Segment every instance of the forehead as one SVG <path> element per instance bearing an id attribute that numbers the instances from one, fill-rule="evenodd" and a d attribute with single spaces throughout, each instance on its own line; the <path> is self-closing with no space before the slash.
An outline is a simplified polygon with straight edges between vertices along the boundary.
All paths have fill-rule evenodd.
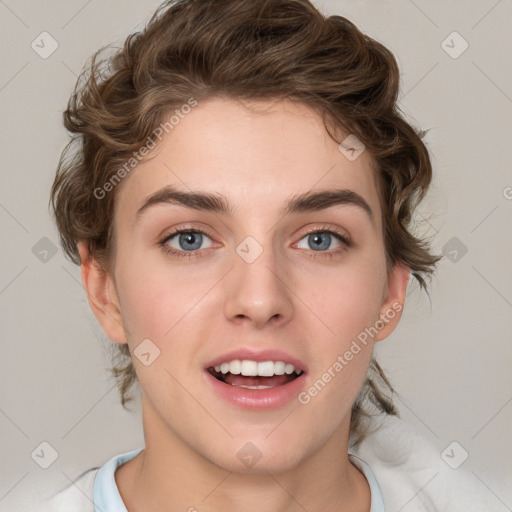
<path id="1" fill-rule="evenodd" d="M 274 205 L 281 206 L 289 197 L 317 189 L 349 189 L 359 194 L 374 206 L 375 215 L 379 215 L 376 174 L 372 157 L 365 151 L 353 161 L 349 160 L 327 133 L 320 115 L 305 104 L 288 101 L 254 101 L 250 103 L 216 98 L 200 103 L 178 122 L 145 162 L 141 164 L 125 179 L 117 193 L 116 210 L 123 218 L 133 217 L 146 198 L 159 189 L 169 185 L 185 191 L 199 191 L 224 194 L 238 210 Z M 339 140 L 343 140 L 348 134 L 338 131 Z"/>

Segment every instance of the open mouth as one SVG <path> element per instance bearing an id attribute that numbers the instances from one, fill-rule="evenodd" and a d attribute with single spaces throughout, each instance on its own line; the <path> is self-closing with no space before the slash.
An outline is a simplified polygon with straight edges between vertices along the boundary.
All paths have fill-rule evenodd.
<path id="1" fill-rule="evenodd" d="M 279 361 L 272 361 L 260 362 L 245 360 L 241 361 L 237 360 L 210 367 L 206 370 L 219 381 L 227 385 L 244 388 L 257 390 L 273 388 L 285 385 L 293 381 L 303 374 L 303 370 L 297 369 L 292 365 Z"/>

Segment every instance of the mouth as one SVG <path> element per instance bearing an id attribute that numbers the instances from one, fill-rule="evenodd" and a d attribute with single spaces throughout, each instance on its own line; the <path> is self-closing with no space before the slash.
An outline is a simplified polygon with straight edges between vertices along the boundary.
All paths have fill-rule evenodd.
<path id="1" fill-rule="evenodd" d="M 232 360 L 208 368 L 207 371 L 216 379 L 224 384 L 247 389 L 269 389 L 288 384 L 303 374 L 303 370 L 297 369 L 293 364 L 280 361 L 267 361 L 259 362 L 251 360 Z"/>
<path id="2" fill-rule="evenodd" d="M 205 367 L 206 383 L 215 396 L 219 397 L 237 407 L 254 410 L 269 409 L 281 407 L 294 401 L 306 383 L 306 369 L 302 363 L 280 352 L 251 354 L 246 351 L 238 351 L 238 358 L 233 354 L 211 362 Z"/>

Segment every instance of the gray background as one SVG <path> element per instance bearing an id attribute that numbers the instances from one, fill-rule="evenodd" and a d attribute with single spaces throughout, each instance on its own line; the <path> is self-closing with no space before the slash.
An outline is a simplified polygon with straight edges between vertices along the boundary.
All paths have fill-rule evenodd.
<path id="1" fill-rule="evenodd" d="M 512 106 L 511 37 L 512 0 L 453 1 L 326 1 L 315 2 L 326 12 L 344 15 L 395 53 L 402 73 L 400 105 L 412 123 L 431 130 L 425 140 L 432 154 L 435 176 L 433 186 L 417 217 L 417 234 L 432 237 L 434 251 L 446 253 L 431 287 L 431 301 L 411 282 L 404 315 L 397 331 L 377 348 L 381 363 L 401 396 L 396 401 L 403 415 L 441 452 L 454 440 L 470 455 L 462 467 L 469 470 L 475 484 L 495 495 L 496 511 L 512 510 L 512 444 L 510 436 L 512 417 L 512 274 L 511 269 L 512 229 Z M 69 1 L 40 2 L 0 0 L 0 44 L 1 166 L 0 219 L 2 234 L 0 293 L 2 343 L 0 413 L 1 450 L 0 485 L 0 510 L 18 510 L 30 492 L 43 486 L 48 490 L 62 487 L 90 467 L 99 466 L 115 454 L 144 446 L 138 401 L 133 414 L 122 410 L 114 383 L 106 373 L 111 345 L 90 311 L 81 283 L 79 269 L 64 258 L 46 205 L 58 158 L 67 140 L 60 116 L 84 62 L 100 45 L 121 41 L 151 15 L 159 2 L 149 0 Z M 30 45 L 39 41 L 39 52 L 50 49 L 50 40 L 40 41 L 44 30 L 58 42 L 58 49 L 44 60 Z M 51 452 L 37 447 L 46 440 L 58 454 L 57 460 L 46 470 L 37 465 Z M 456 30 L 470 46 L 459 56 L 463 41 L 450 35 Z"/>

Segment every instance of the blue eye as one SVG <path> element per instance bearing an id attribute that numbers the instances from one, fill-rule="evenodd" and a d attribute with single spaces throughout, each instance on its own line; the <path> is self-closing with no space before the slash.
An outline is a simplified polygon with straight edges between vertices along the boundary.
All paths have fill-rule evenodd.
<path id="1" fill-rule="evenodd" d="M 159 244 L 165 252 L 173 256 L 193 258 L 205 255 L 201 249 L 206 249 L 213 246 L 212 239 L 205 233 L 197 229 L 178 229 L 164 238 Z M 300 240 L 297 246 L 300 249 L 305 249 L 310 252 L 313 258 L 315 254 L 322 254 L 323 257 L 333 257 L 343 252 L 352 245 L 351 240 L 335 230 L 329 229 L 317 229 L 306 233 Z M 202 244 L 207 242 L 206 247 Z"/>
<path id="2" fill-rule="evenodd" d="M 329 248 L 332 238 L 330 234 L 326 233 L 316 233 L 308 235 L 308 244 L 311 249 L 316 250 L 325 250 Z"/>
<path id="3" fill-rule="evenodd" d="M 298 248 L 305 249 L 310 249 L 316 252 L 322 252 L 328 250 L 334 250 L 344 245 L 349 247 L 349 242 L 344 237 L 337 233 L 330 231 L 319 231 L 317 230 L 308 234 L 302 238 L 298 245 Z M 307 240 L 307 247 L 301 246 L 302 240 Z M 335 247 L 331 247 L 332 242 L 339 244 Z"/>
<path id="4" fill-rule="evenodd" d="M 195 230 L 178 230 L 166 237 L 166 239 L 162 241 L 162 245 L 168 248 L 169 251 L 174 253 L 187 252 L 193 252 L 205 247 L 201 247 L 202 244 L 205 238 L 209 239 L 209 237 L 203 232 Z M 210 245 L 206 247 L 211 247 L 211 239 L 210 241 Z M 178 246 L 175 246 L 177 242 Z"/>
<path id="5" fill-rule="evenodd" d="M 178 242 L 180 246 L 183 250 L 195 250 L 200 248 L 202 241 L 203 235 L 200 233 L 181 233 L 178 237 Z"/>

